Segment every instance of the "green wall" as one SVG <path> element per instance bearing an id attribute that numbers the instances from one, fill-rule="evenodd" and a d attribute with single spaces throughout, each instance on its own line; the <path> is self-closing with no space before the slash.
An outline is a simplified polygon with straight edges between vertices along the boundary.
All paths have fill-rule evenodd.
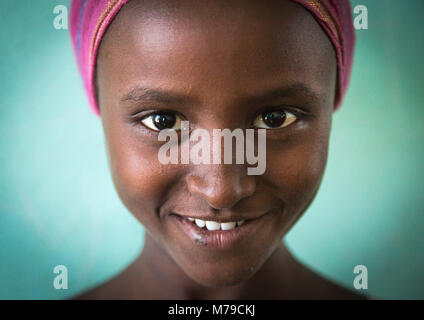
<path id="1" fill-rule="evenodd" d="M 143 244 L 143 229 L 127 211 L 118 199 L 109 174 L 101 124 L 88 107 L 71 49 L 68 31 L 53 29 L 53 7 L 59 4 L 70 5 L 66 0 L 1 0 L 0 5 L 0 285 L 0 299 L 62 299 L 76 294 L 117 274 L 136 257 Z M 369 285 L 368 294 L 381 298 L 402 298 L 424 299 L 424 137 L 423 77 L 424 36 L 424 2 L 420 0 L 397 1 L 354 0 L 353 4 L 365 4 L 369 11 L 369 29 L 357 31 L 357 48 L 351 88 L 343 106 L 334 116 L 328 166 L 322 186 L 314 203 L 290 233 L 286 240 L 296 256 L 322 274 L 352 288 L 354 266 L 360 264 L 368 266 Z M 67 265 L 69 274 L 69 290 L 53 289 L 53 268 L 57 265 Z"/>

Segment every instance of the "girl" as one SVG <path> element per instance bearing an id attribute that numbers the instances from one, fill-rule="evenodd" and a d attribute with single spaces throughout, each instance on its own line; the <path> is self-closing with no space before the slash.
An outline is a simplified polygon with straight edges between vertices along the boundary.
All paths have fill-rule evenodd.
<path id="1" fill-rule="evenodd" d="M 349 0 L 271 0 L 267 1 L 247 0 L 114 0 L 73 0 L 71 10 L 71 34 L 76 56 L 92 109 L 101 116 L 114 185 L 126 208 L 142 223 L 146 230 L 144 248 L 136 261 L 114 279 L 78 297 L 85 299 L 269 299 L 360 298 L 357 294 L 322 277 L 297 261 L 284 245 L 282 239 L 310 205 L 317 192 L 326 166 L 328 145 L 333 111 L 339 107 L 347 87 L 352 61 L 354 38 Z M 211 133 L 216 129 L 266 129 L 266 171 L 260 175 L 247 175 L 247 164 L 162 163 L 158 161 L 158 152 L 163 143 L 157 138 L 162 130 L 173 130 L 181 136 L 181 121 L 189 121 L 189 132 L 201 128 Z M 188 141 L 180 141 L 180 149 Z"/>

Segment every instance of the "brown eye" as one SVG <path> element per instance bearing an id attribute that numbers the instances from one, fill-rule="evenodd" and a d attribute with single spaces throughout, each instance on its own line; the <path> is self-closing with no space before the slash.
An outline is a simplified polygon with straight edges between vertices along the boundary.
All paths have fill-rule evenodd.
<path id="1" fill-rule="evenodd" d="M 284 111 L 266 111 L 259 115 L 253 122 L 253 126 L 260 128 L 271 129 L 277 129 L 285 127 L 291 124 L 297 120 L 296 116 L 290 112 Z"/>
<path id="2" fill-rule="evenodd" d="M 145 126 L 155 131 L 160 131 L 166 129 L 181 130 L 181 118 L 175 114 L 168 112 L 156 112 L 145 117 L 141 121 Z"/>

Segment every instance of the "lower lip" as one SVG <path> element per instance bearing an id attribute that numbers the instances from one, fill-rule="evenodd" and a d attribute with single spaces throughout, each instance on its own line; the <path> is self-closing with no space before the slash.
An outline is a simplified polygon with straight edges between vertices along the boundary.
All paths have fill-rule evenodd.
<path id="1" fill-rule="evenodd" d="M 222 230 L 210 231 L 205 228 L 199 228 L 196 224 L 181 216 L 177 215 L 172 215 L 176 222 L 185 234 L 196 244 L 205 248 L 224 249 L 222 250 L 229 249 L 236 246 L 250 238 L 263 223 L 266 214 L 257 218 L 245 221 L 242 225 L 230 230 Z"/>

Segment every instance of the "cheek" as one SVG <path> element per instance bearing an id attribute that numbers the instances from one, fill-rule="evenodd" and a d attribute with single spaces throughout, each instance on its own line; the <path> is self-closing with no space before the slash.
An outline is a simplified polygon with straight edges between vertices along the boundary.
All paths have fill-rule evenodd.
<path id="1" fill-rule="evenodd" d="M 144 225 L 148 227 L 154 224 L 159 225 L 159 221 L 156 212 L 157 209 L 166 196 L 166 192 L 174 177 L 172 169 L 159 163 L 157 149 L 154 145 L 147 145 L 134 134 L 128 133 L 128 129 L 124 130 L 117 126 L 105 130 L 109 160 L 113 180 L 116 189 L 122 201 L 129 211 Z"/>
<path id="2" fill-rule="evenodd" d="M 285 209 L 284 220 L 289 219 L 297 219 L 307 208 L 312 201 L 320 185 L 326 165 L 328 152 L 328 138 L 329 129 L 320 133 L 310 134 L 306 137 L 300 137 L 280 144 L 270 145 L 268 149 L 269 158 L 267 162 L 267 173 L 265 177 L 272 186 L 275 192 L 277 197 L 283 201 Z"/>

